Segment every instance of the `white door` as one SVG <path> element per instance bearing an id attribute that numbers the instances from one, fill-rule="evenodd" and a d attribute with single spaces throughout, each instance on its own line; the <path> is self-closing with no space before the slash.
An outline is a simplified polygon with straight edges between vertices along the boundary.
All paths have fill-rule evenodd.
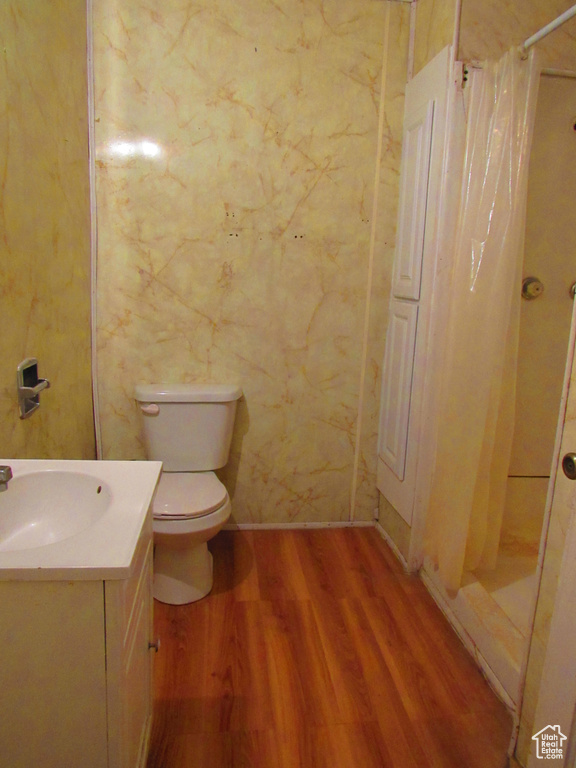
<path id="1" fill-rule="evenodd" d="M 407 523 L 411 525 L 415 494 L 421 410 L 424 386 L 429 314 L 435 273 L 437 266 L 440 228 L 447 104 L 452 71 L 452 53 L 449 47 L 440 52 L 406 87 L 399 208 L 395 257 L 382 383 L 379 437 L 377 485 L 382 493 Z"/>

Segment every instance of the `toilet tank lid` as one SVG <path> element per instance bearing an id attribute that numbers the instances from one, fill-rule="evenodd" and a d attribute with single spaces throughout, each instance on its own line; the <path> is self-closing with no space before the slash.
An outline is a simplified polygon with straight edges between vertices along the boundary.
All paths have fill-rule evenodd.
<path id="1" fill-rule="evenodd" d="M 242 395 L 242 390 L 238 385 L 206 384 L 140 384 L 135 387 L 135 397 L 138 402 L 173 402 L 228 402 L 238 400 Z"/>

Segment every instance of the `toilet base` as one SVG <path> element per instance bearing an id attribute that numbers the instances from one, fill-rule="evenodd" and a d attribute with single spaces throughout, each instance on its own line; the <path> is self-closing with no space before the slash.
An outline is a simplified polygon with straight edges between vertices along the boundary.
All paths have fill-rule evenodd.
<path id="1" fill-rule="evenodd" d="M 202 542 L 193 547 L 180 549 L 167 548 L 156 544 L 154 555 L 154 572 L 153 595 L 155 599 L 163 603 L 175 605 L 180 605 L 194 602 L 206 596 L 211 591 L 213 583 L 213 558 L 208 549 L 206 542 Z"/>

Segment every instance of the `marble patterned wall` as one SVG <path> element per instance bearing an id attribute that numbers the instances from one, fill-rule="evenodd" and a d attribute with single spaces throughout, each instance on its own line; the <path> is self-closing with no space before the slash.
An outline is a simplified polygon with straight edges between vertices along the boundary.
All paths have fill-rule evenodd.
<path id="1" fill-rule="evenodd" d="M 573 5 L 572 0 L 505 0 L 462 0 L 459 58 L 466 61 L 499 57 L 512 46 L 520 44 Z M 571 20 L 538 43 L 538 49 L 544 67 L 565 69 L 576 71 L 576 21 Z"/>
<path id="2" fill-rule="evenodd" d="M 235 521 L 262 523 L 370 519 L 377 503 L 375 485 L 375 380 L 381 348 L 363 353 L 386 3 L 379 0 L 323 3 L 318 0 L 249 0 L 239 4 L 230 0 L 148 3 L 137 0 L 96 0 L 94 14 L 98 217 L 98 352 L 102 437 L 105 458 L 140 458 L 144 456 L 133 390 L 137 382 L 235 381 L 243 387 L 231 457 L 223 476 L 232 495 Z M 362 403 L 368 416 L 356 466 L 361 374 L 365 363 L 371 367 Z M 381 299 L 382 317 L 386 317 L 387 293 Z"/>
<path id="3" fill-rule="evenodd" d="M 1 205 L 0 278 L 2 334 L 0 361 L 0 454 L 5 457 L 42 458 L 93 458 L 95 449 L 92 410 L 90 343 L 90 230 L 86 71 L 86 1 L 70 0 L 66 3 L 34 3 L 24 0 L 5 0 L 0 6 L 1 73 L 0 106 Z M 50 379 L 52 387 L 41 395 L 41 408 L 27 420 L 19 420 L 16 391 L 16 367 L 26 357 L 38 357 L 40 375 Z"/>
<path id="4" fill-rule="evenodd" d="M 442 50 L 453 42 L 457 8 L 456 0 L 417 0 L 416 16 L 413 74 L 416 74 Z"/>

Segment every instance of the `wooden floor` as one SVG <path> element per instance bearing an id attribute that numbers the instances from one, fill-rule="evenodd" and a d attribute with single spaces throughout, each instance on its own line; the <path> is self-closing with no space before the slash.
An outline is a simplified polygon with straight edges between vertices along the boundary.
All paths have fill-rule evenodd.
<path id="1" fill-rule="evenodd" d="M 214 592 L 200 602 L 186 606 L 155 605 L 155 625 L 162 644 L 156 659 L 154 720 L 149 768 L 389 768 L 504 768 L 513 723 L 417 577 L 406 576 L 375 529 L 359 528 L 295 531 L 221 532 L 211 544 L 215 560 Z"/>

